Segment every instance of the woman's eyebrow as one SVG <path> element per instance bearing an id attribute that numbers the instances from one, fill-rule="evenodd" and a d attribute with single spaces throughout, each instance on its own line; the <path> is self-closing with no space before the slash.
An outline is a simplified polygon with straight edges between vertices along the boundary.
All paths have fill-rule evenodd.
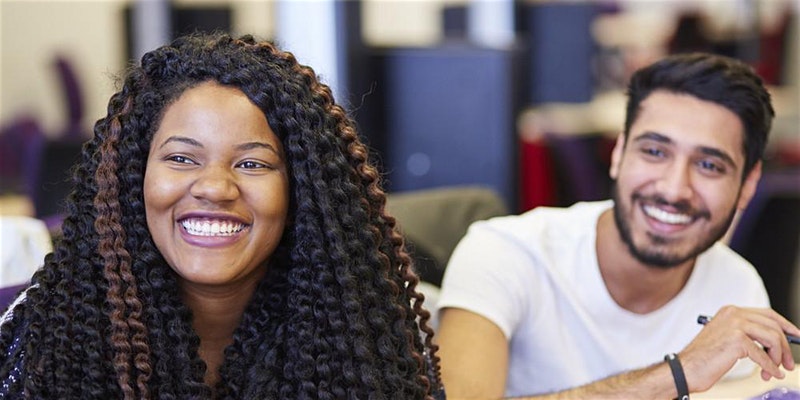
<path id="1" fill-rule="evenodd" d="M 158 148 L 162 148 L 166 145 L 172 142 L 178 142 L 187 144 L 196 147 L 203 148 L 204 146 L 198 141 L 194 139 L 188 137 L 180 136 L 171 136 L 165 140 Z"/>
<path id="2" fill-rule="evenodd" d="M 269 150 L 275 153 L 278 153 L 277 149 L 271 144 L 264 142 L 260 142 L 255 141 L 251 142 L 248 142 L 237 145 L 236 149 L 241 151 L 254 149 L 261 148 Z"/>

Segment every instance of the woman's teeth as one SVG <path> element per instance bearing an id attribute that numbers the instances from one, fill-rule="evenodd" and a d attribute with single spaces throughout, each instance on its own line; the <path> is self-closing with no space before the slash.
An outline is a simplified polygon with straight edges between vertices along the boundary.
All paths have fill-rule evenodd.
<path id="1" fill-rule="evenodd" d="M 233 235 L 241 231 L 245 226 L 244 224 L 230 221 L 206 220 L 184 220 L 180 222 L 184 229 L 191 235 L 204 236 L 228 236 Z"/>

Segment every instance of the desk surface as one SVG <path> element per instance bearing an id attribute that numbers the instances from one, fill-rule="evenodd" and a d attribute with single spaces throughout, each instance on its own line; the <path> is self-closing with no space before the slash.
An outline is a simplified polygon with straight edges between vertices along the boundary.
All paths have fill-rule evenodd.
<path id="1" fill-rule="evenodd" d="M 708 391 L 702 393 L 692 394 L 692 399 L 750 399 L 754 397 L 759 396 L 773 389 L 780 388 L 788 388 L 800 391 L 800 364 L 792 371 L 786 371 L 786 376 L 783 380 L 774 379 L 764 382 L 760 376 L 760 369 L 756 369 L 753 373 L 744 378 L 738 379 L 725 380 L 720 382 Z"/>

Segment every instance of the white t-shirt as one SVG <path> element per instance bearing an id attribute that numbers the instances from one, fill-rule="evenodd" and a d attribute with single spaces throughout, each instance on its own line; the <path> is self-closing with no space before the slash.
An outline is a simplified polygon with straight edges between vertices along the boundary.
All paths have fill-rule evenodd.
<path id="1" fill-rule="evenodd" d="M 699 314 L 714 315 L 720 307 L 730 304 L 751 307 L 768 307 L 769 300 L 761 279 L 751 264 L 720 242 L 699 256 L 692 274 L 681 292 L 667 304 L 648 314 L 635 314 L 620 307 L 609 294 L 600 274 L 595 248 L 597 221 L 601 213 L 613 206 L 612 201 L 577 203 L 569 208 L 537 208 L 519 216 L 507 216 L 474 223 L 454 251 L 445 273 L 438 308 L 455 307 L 475 312 L 496 324 L 510 341 L 509 375 L 506 384 L 506 396 L 522 396 L 558 391 L 588 383 L 622 372 L 647 366 L 662 361 L 665 354 L 682 350 L 702 328 L 696 321 Z M 747 372 L 753 367 L 749 364 L 739 366 Z"/>
<path id="2" fill-rule="evenodd" d="M 34 218 L 22 216 L 0 216 L 0 287 L 16 286 L 28 282 L 37 269 L 44 263 L 44 259 L 47 254 L 53 251 L 51 236 L 44 222 Z M 7 304 L 1 304 L 1 308 Z"/>

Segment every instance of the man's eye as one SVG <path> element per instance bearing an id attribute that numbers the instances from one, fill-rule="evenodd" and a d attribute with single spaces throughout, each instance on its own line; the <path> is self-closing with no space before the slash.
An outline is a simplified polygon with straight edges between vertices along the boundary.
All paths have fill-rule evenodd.
<path id="1" fill-rule="evenodd" d="M 663 157 L 665 153 L 661 150 L 657 148 L 642 148 L 641 152 L 648 156 L 659 157 Z"/>
<path id="2" fill-rule="evenodd" d="M 709 160 L 702 160 L 697 164 L 703 169 L 707 171 L 717 173 L 721 173 L 725 172 L 724 168 L 717 163 Z"/>

